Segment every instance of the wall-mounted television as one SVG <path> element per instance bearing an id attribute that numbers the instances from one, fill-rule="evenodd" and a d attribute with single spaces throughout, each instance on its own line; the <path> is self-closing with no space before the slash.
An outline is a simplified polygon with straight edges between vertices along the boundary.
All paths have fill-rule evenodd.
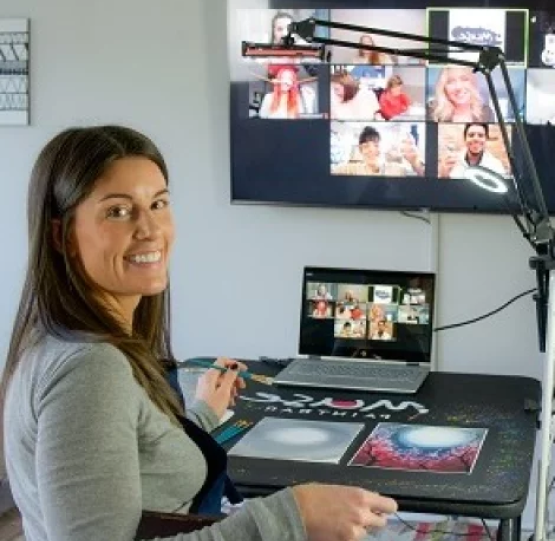
<path id="1" fill-rule="evenodd" d="M 281 39 L 290 22 L 311 18 L 479 44 L 499 46 L 505 53 L 510 79 L 550 212 L 555 212 L 555 183 L 551 179 L 551 155 L 555 150 L 555 6 L 550 8 L 547 0 L 540 3 L 499 1 L 350 0 L 290 0 L 261 2 L 259 7 L 239 7 L 229 3 L 228 23 L 230 82 L 231 192 L 232 202 L 387 209 L 427 209 L 439 211 L 498 213 L 517 208 L 513 192 L 504 198 L 479 188 L 464 177 L 467 165 L 481 165 L 509 178 L 513 174 L 484 75 L 454 63 L 457 56 L 472 60 L 472 53 L 446 53 L 442 61 L 431 61 L 394 54 L 369 53 L 338 46 L 327 47 L 328 58 L 244 58 L 241 42 L 272 43 Z M 353 42 L 372 43 L 397 50 L 427 48 L 427 44 L 368 33 L 317 27 L 316 35 Z M 499 68 L 492 76 L 511 141 L 518 174 L 529 180 L 514 125 L 515 115 L 510 106 Z"/>

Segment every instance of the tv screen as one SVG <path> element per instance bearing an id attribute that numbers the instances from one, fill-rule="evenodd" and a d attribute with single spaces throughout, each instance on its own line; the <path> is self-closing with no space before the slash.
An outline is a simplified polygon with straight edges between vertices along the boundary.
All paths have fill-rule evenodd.
<path id="1" fill-rule="evenodd" d="M 525 184 L 524 195 L 533 193 L 514 121 L 517 113 L 523 121 L 549 211 L 555 213 L 555 185 L 550 179 L 550 154 L 555 148 L 555 16 L 555 8 L 494 1 L 485 2 L 363 1 L 340 1 L 290 0 L 286 2 L 265 2 L 262 8 L 229 7 L 228 23 L 230 72 L 231 194 L 233 202 L 388 209 L 429 209 L 434 211 L 501 212 L 518 208 L 512 177 L 517 175 Z M 388 53 L 326 45 L 326 57 L 244 57 L 241 43 L 277 43 L 286 33 L 290 22 L 308 18 L 498 47 L 503 50 L 518 111 L 511 108 L 500 67 L 493 70 L 492 77 L 508 133 L 515 170 L 511 167 L 485 75 L 455 63 L 460 60 L 476 61 L 478 53 L 450 51 L 413 40 L 317 25 L 315 35 L 323 38 L 381 46 L 395 51 Z M 510 189 L 506 197 L 479 188 L 465 177 L 468 165 L 481 165 L 506 178 Z M 431 46 L 440 58 L 433 61 L 401 55 L 403 50 L 428 50 Z M 297 36 L 296 44 L 307 44 Z"/>

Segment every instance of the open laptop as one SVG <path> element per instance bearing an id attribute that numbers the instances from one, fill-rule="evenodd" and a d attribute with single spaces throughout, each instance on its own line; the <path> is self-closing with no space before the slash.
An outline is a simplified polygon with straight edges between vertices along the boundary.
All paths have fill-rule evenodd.
<path id="1" fill-rule="evenodd" d="M 435 285 L 435 274 L 427 272 L 407 272 L 380 270 L 360 270 L 333 268 L 306 267 L 303 274 L 300 326 L 299 356 L 275 377 L 274 383 L 280 385 L 404 393 L 415 393 L 424 381 L 431 368 L 432 330 Z"/>

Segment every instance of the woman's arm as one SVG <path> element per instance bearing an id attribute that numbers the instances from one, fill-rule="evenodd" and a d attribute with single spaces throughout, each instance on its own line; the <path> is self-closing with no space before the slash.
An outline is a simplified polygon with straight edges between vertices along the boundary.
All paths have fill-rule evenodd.
<path id="1" fill-rule="evenodd" d="M 137 395 L 129 363 L 113 348 L 99 346 L 67 362 L 63 369 L 58 370 L 51 381 L 46 381 L 38 398 L 38 430 L 36 454 L 36 472 L 41 512 L 48 538 L 58 541 L 129 540 L 133 538 L 142 511 L 142 497 L 137 433 L 138 415 Z"/>
<path id="2" fill-rule="evenodd" d="M 259 111 L 259 117 L 262 118 L 268 118 L 270 113 L 270 105 L 273 97 L 273 93 L 268 93 L 264 95 Z"/>
<path id="3" fill-rule="evenodd" d="M 105 347 L 82 354 L 70 367 L 58 372 L 51 381 L 45 382 L 37 399 L 38 431 L 36 461 L 39 497 L 48 538 L 58 541 L 133 541 L 142 511 L 142 492 L 138 426 L 145 414 L 140 408 L 141 395 L 126 359 L 110 345 Z M 253 500 L 232 516 L 200 531 L 166 538 L 170 541 L 260 540 L 305 539 L 303 523 L 290 488 L 267 498 Z"/>
<path id="4" fill-rule="evenodd" d="M 203 400 L 195 400 L 191 407 L 186 407 L 186 417 L 207 432 L 211 432 L 218 427 L 220 420 L 211 407 Z"/>
<path id="5" fill-rule="evenodd" d="M 389 99 L 388 91 L 383 91 L 380 97 L 379 101 L 380 111 L 385 120 L 389 120 L 394 114 L 392 110 L 392 105 Z"/>

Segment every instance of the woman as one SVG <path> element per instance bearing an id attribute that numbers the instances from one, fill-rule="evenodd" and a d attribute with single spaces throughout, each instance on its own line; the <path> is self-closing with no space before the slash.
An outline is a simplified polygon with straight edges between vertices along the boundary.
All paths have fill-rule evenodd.
<path id="1" fill-rule="evenodd" d="M 361 87 L 358 81 L 346 71 L 341 70 L 331 74 L 330 111 L 330 118 L 336 120 L 375 120 L 379 109 L 378 100 L 373 90 L 366 87 Z"/>
<path id="2" fill-rule="evenodd" d="M 356 303 L 359 301 L 358 300 L 355 296 L 354 291 L 350 289 L 349 289 L 345 291 L 343 301 L 346 303 Z"/>
<path id="3" fill-rule="evenodd" d="M 333 299 L 332 294 L 328 292 L 327 287 L 325 284 L 319 284 L 317 287 L 316 292 L 313 297 L 313 300 L 322 300 L 326 301 L 331 300 Z"/>
<path id="4" fill-rule="evenodd" d="M 353 63 L 358 64 L 362 64 L 381 65 L 394 63 L 394 58 L 386 53 L 365 49 L 359 49 L 356 55 L 353 59 Z M 373 37 L 369 34 L 362 34 L 359 40 L 359 45 L 374 46 L 375 44 Z"/>
<path id="5" fill-rule="evenodd" d="M 435 97 L 428 109 L 428 117 L 437 122 L 459 122 L 463 123 L 474 122 L 491 122 L 495 121 L 493 112 L 489 105 L 484 103 L 479 93 L 477 76 L 470 67 L 452 66 L 447 66 L 441 72 L 435 87 Z"/>
<path id="6" fill-rule="evenodd" d="M 403 79 L 398 75 L 393 75 L 388 79 L 386 87 L 379 100 L 380 112 L 385 120 L 389 120 L 406 112 L 409 108 L 411 104 L 411 100 L 407 94 L 403 92 Z"/>
<path id="7" fill-rule="evenodd" d="M 352 318 L 352 314 L 351 310 L 348 306 L 343 303 L 338 303 L 338 304 L 336 308 L 336 318 L 341 319 L 350 319 Z"/>
<path id="8" fill-rule="evenodd" d="M 315 93 L 310 87 L 301 87 L 297 75 L 297 71 L 295 67 L 291 66 L 284 66 L 277 69 L 274 77 L 271 81 L 273 88 L 272 92 L 267 93 L 264 97 L 261 104 L 259 114 L 260 118 L 283 119 L 295 119 L 306 113 L 310 114 L 314 113 Z"/>
<path id="9" fill-rule="evenodd" d="M 142 509 L 180 513 L 201 512 L 218 487 L 213 483 L 215 468 L 210 459 L 206 433 L 183 417 L 183 409 L 167 382 L 159 359 L 172 359 L 168 308 L 168 264 L 174 237 L 166 164 L 151 140 L 128 128 L 106 126 L 65 130 L 48 143 L 39 156 L 32 173 L 28 197 L 29 257 L 25 283 L 10 345 L 3 383 L 6 464 L 13 495 L 22 514 L 26 541 L 129 541 L 134 538 Z M 382 514 L 396 510 L 394 501 L 357 488 L 302 485 L 245 504 L 238 512 L 201 532 L 167 539 L 321 539 L 326 528 L 341 539 L 360 539 L 367 528 L 385 524 Z M 211 369 L 200 379 L 195 402 L 186 415 L 207 431 L 213 429 L 244 383 L 236 376 L 240 363 L 223 358 L 216 362 L 231 369 L 224 374 Z"/>
<path id="10" fill-rule="evenodd" d="M 327 301 L 321 300 L 313 302 L 314 308 L 312 312 L 312 317 L 317 318 L 326 318 L 330 316 L 330 310 Z"/>
<path id="11" fill-rule="evenodd" d="M 271 23 L 271 42 L 274 44 L 278 44 L 282 43 L 282 39 L 288 34 L 289 30 L 289 25 L 294 22 L 293 16 L 290 13 L 282 11 L 277 11 L 272 18 Z"/>

